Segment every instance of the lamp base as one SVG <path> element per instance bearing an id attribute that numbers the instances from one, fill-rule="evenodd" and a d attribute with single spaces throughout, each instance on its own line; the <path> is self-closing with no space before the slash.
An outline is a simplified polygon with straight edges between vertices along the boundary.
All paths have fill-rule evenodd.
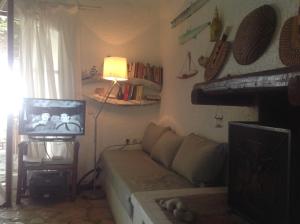
<path id="1" fill-rule="evenodd" d="M 105 197 L 105 192 L 104 194 L 103 190 L 99 190 L 98 189 L 94 190 L 85 192 L 81 195 L 82 197 L 83 198 L 89 200 L 97 200 L 104 199 Z"/>

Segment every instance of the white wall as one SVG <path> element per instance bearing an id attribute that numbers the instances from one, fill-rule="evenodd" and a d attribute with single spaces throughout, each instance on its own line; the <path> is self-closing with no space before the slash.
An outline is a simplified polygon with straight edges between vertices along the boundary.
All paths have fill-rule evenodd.
<path id="1" fill-rule="evenodd" d="M 164 86 L 162 94 L 162 103 L 160 115 L 161 119 L 170 120 L 180 133 L 185 134 L 192 132 L 198 133 L 218 141 L 227 141 L 228 127 L 228 121 L 237 120 L 257 120 L 257 108 L 192 105 L 190 95 L 194 84 L 200 82 L 204 81 L 203 75 L 204 69 L 198 65 L 197 60 L 200 55 L 209 56 L 215 43 L 209 42 L 209 30 L 208 28 L 198 35 L 196 39 L 192 40 L 184 45 L 179 45 L 177 40 L 179 36 L 185 32 L 187 28 L 191 28 L 206 22 L 211 21 L 216 5 L 221 14 L 225 26 L 232 26 L 232 30 L 229 36 L 228 40 L 233 41 L 239 25 L 243 18 L 251 11 L 264 4 L 271 4 L 275 9 L 278 16 L 278 25 L 272 43 L 263 56 L 254 63 L 248 66 L 243 66 L 236 63 L 231 53 L 228 61 L 219 77 L 223 77 L 229 74 L 234 75 L 275 68 L 283 67 L 278 55 L 278 41 L 281 28 L 284 22 L 288 17 L 296 15 L 299 2 L 296 0 L 253 0 L 249 1 L 235 0 L 211 0 L 202 8 L 191 17 L 180 25 L 173 29 L 170 28 L 170 23 L 187 5 L 188 1 L 180 0 L 163 0 L 161 4 L 160 38 L 161 42 L 161 57 L 164 70 Z M 186 56 L 186 51 L 191 51 L 193 59 L 197 65 L 197 69 L 200 71 L 197 76 L 186 80 L 180 80 L 175 77 L 179 74 Z M 216 113 L 222 113 L 224 117 L 223 128 L 216 128 L 214 117 Z"/>
<path id="2" fill-rule="evenodd" d="M 101 9 L 95 10 L 81 10 L 80 20 L 81 20 L 80 40 L 81 50 L 81 69 L 84 70 L 91 68 L 95 64 L 100 71 L 102 71 L 103 58 L 108 55 L 115 56 L 127 57 L 128 61 L 137 61 L 146 62 L 157 65 L 160 65 L 159 28 L 159 9 L 156 1 L 148 1 L 142 0 L 137 2 L 130 0 L 102 0 Z M 97 137 L 98 141 L 98 154 L 104 147 L 115 144 L 124 144 L 126 138 L 134 138 L 141 139 L 144 130 L 149 121 L 158 119 L 159 113 L 159 105 L 150 106 L 122 107 L 107 104 L 100 116 L 98 121 L 99 133 Z M 81 138 L 81 144 L 79 168 L 81 175 L 93 166 L 93 145 L 94 121 L 93 119 L 96 109 L 100 104 L 87 100 L 86 135 Z M 99 83 L 90 88 L 103 86 Z"/>

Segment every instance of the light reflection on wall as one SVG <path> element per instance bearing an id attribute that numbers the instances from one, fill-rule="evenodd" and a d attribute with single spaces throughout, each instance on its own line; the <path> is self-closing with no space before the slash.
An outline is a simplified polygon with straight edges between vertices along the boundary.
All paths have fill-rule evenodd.
<path id="1" fill-rule="evenodd" d="M 127 43 L 133 40 L 138 36 L 142 34 L 146 30 L 153 25 L 153 18 L 159 18 L 159 1 L 148 1 L 142 0 L 138 1 L 128 0 L 121 1 L 111 0 L 103 0 L 102 4 L 100 9 L 96 10 L 89 11 L 85 10 L 80 11 L 80 19 L 82 23 L 86 26 L 92 31 L 97 34 L 98 38 L 102 40 L 107 44 L 116 45 L 122 45 Z"/>

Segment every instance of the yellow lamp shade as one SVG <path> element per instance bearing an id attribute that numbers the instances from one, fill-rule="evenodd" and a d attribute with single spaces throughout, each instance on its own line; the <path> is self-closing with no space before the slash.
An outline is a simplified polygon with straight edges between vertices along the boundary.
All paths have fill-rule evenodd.
<path id="1" fill-rule="evenodd" d="M 105 59 L 104 57 L 103 74 L 103 79 L 110 80 L 119 81 L 123 81 L 128 79 L 127 68 L 127 60 L 126 58 L 118 57 L 106 57 Z"/>

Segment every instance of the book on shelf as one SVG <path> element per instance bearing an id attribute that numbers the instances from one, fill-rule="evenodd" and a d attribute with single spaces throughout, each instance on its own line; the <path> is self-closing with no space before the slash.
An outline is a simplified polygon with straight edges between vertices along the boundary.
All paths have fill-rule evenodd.
<path id="1" fill-rule="evenodd" d="M 151 71 L 151 68 L 149 63 L 148 62 L 145 66 L 145 70 L 144 79 L 149 80 L 150 80 L 150 76 L 152 75 L 150 75 Z"/>
<path id="2" fill-rule="evenodd" d="M 163 70 L 161 66 L 156 66 L 152 65 L 152 66 L 148 63 L 146 64 L 139 62 L 128 63 L 128 78 L 131 79 L 133 78 L 144 79 L 154 82 L 160 85 L 162 85 L 163 75 Z"/>
<path id="3" fill-rule="evenodd" d="M 143 90 L 144 86 L 142 85 L 136 85 L 136 89 L 135 100 L 141 101 L 142 99 L 143 101 Z"/>
<path id="4" fill-rule="evenodd" d="M 123 100 L 128 101 L 129 99 L 130 84 L 126 83 L 124 86 Z"/>
<path id="5" fill-rule="evenodd" d="M 128 100 L 133 100 L 134 98 L 134 94 L 133 96 L 134 92 L 135 85 L 131 84 L 129 88 L 129 91 Z"/>
<path id="6" fill-rule="evenodd" d="M 138 78 L 143 79 L 144 77 L 144 64 L 142 63 L 138 63 Z"/>

